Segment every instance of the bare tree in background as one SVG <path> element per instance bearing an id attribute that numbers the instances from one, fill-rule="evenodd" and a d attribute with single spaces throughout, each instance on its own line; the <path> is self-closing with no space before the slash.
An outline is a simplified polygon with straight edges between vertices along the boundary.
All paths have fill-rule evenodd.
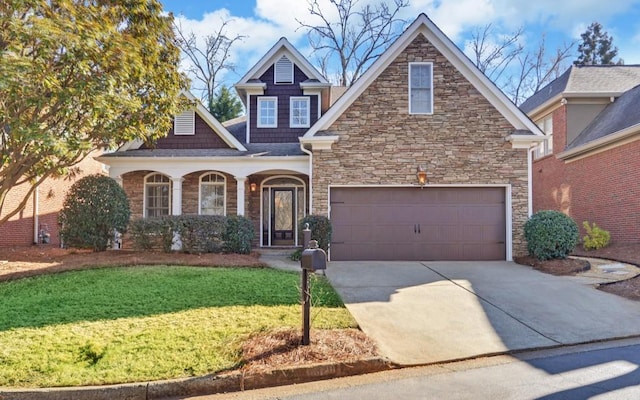
<path id="1" fill-rule="evenodd" d="M 306 28 L 309 41 L 317 56 L 324 74 L 328 73 L 327 68 L 335 58 L 338 63 L 339 85 L 351 86 L 373 61 L 401 34 L 405 21 L 398 17 L 398 13 L 410 4 L 408 0 L 381 1 L 374 5 L 365 4 L 359 6 L 359 0 L 329 0 L 330 4 L 334 7 L 339 19 L 333 23 L 329 17 L 332 13 L 328 10 L 321 9 L 317 0 L 309 0 L 309 12 L 313 19 L 320 21 L 315 25 L 297 20 L 301 28 Z"/>
<path id="2" fill-rule="evenodd" d="M 224 71 L 235 71 L 235 65 L 230 60 L 231 55 L 230 50 L 234 43 L 243 39 L 243 35 L 227 36 L 226 29 L 229 21 L 222 21 L 221 25 L 217 32 L 203 38 L 205 46 L 199 47 L 194 32 L 186 33 L 179 22 L 174 24 L 178 45 L 191 64 L 187 71 L 195 80 L 192 84 L 192 89 L 201 93 L 201 98 L 211 112 L 214 108 L 216 88 L 222 83 L 218 81 L 220 73 Z"/>
<path id="3" fill-rule="evenodd" d="M 481 28 L 476 29 L 468 46 L 472 54 L 472 62 L 491 80 L 517 105 L 521 103 L 548 83 L 559 76 L 568 65 L 566 61 L 572 56 L 572 49 L 575 43 L 564 44 L 556 49 L 554 53 L 548 54 L 544 35 L 534 51 L 528 51 L 521 43 L 523 32 L 522 27 L 507 35 L 500 35 L 494 31 L 494 27 L 489 24 Z"/>

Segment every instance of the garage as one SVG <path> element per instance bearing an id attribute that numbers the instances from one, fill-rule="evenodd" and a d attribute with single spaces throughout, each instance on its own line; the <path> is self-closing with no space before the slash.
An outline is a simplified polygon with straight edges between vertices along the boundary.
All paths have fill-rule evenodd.
<path id="1" fill-rule="evenodd" d="M 332 187 L 330 191 L 330 216 L 333 228 L 331 248 L 331 259 L 337 261 L 362 260 L 506 260 L 506 228 L 505 187 Z"/>

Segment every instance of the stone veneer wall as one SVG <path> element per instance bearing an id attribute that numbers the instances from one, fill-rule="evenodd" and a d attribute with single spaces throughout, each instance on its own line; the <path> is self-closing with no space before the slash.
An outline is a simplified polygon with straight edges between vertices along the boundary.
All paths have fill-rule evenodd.
<path id="1" fill-rule="evenodd" d="M 313 213 L 328 215 L 328 185 L 413 185 L 416 180 L 415 174 L 417 165 L 425 166 L 430 184 L 511 184 L 512 190 L 513 256 L 526 253 L 526 245 L 523 235 L 523 227 L 528 217 L 527 152 L 522 149 L 513 150 L 505 138 L 515 129 L 455 68 L 451 63 L 428 42 L 424 36 L 419 35 L 334 123 L 328 131 L 340 137 L 330 150 L 313 151 L 313 174 L 314 184 Z M 408 111 L 408 62 L 433 62 L 434 113 L 430 115 L 410 115 Z"/>

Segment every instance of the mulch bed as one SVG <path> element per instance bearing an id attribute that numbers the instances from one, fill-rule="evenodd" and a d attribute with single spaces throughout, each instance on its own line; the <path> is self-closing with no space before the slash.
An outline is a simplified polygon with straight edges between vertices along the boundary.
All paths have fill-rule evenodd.
<path id="1" fill-rule="evenodd" d="M 582 247 L 578 246 L 572 253 L 572 255 L 579 256 L 597 258 L 608 259 L 635 265 L 640 267 L 640 243 L 630 244 L 617 244 L 613 243 L 602 249 L 585 251 Z"/>
<path id="2" fill-rule="evenodd" d="M 570 258 L 564 259 L 557 259 L 541 261 L 531 256 L 526 256 L 524 257 L 515 257 L 514 261 L 519 264 L 530 266 L 537 270 L 554 275 L 571 275 L 591 269 L 588 261 Z"/>

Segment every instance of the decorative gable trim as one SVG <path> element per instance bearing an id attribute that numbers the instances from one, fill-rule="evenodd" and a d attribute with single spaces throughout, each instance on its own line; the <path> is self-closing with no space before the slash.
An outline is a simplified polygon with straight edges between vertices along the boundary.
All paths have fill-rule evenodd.
<path id="1" fill-rule="evenodd" d="M 320 131 L 327 130 L 348 108 L 407 47 L 411 44 L 418 35 L 422 35 L 441 53 L 445 56 L 448 60 L 517 130 L 527 130 L 538 136 L 544 136 L 539 128 L 500 91 L 457 47 L 425 14 L 421 14 L 393 44 L 372 65 L 347 91 L 307 132 L 304 136 L 311 137 Z"/>
<path id="2" fill-rule="evenodd" d="M 274 65 L 274 84 L 292 84 L 294 81 L 294 65 L 291 61 L 286 55 L 282 55 L 276 62 Z"/>
<path id="3" fill-rule="evenodd" d="M 190 111 L 194 114 L 194 120 L 196 112 L 222 140 L 233 149 L 241 151 L 247 151 L 243 144 L 236 139 L 214 116 L 210 114 L 208 110 L 204 107 L 198 99 L 189 92 L 183 90 L 179 95 L 184 96 L 194 104 L 194 109 Z M 143 142 L 139 140 L 136 140 L 129 142 L 120 147 L 120 151 L 139 149 L 142 146 Z"/>

